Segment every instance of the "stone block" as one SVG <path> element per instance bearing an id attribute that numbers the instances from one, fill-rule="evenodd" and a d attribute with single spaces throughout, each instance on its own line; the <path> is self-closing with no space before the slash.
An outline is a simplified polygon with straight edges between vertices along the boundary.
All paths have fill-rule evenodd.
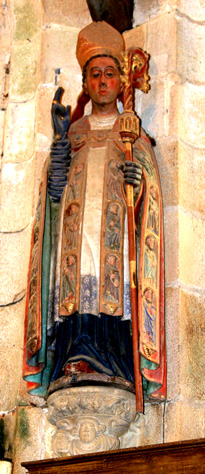
<path id="1" fill-rule="evenodd" d="M 55 84 L 55 70 L 60 69 L 62 74 L 65 68 L 70 71 L 72 79 L 73 79 L 78 70 L 79 77 L 81 77 L 81 70 L 76 58 L 76 46 L 79 29 L 75 28 L 71 29 L 63 29 L 65 30 L 53 28 L 44 30 L 43 41 L 43 55 L 42 59 L 43 69 L 43 83 L 50 84 Z M 81 87 L 81 82 L 78 90 L 78 94 Z M 69 86 L 72 87 L 72 81 Z M 58 45 L 58 48 L 55 46 Z"/>
<path id="2" fill-rule="evenodd" d="M 170 285 L 178 279 L 179 275 L 179 222 L 178 211 L 177 207 L 168 207 L 170 208 L 165 208 L 164 213 L 164 223 L 165 245 L 165 281 L 166 285 Z"/>
<path id="3" fill-rule="evenodd" d="M 133 26 L 144 23 L 157 16 L 163 15 L 172 11 L 176 8 L 177 4 L 177 0 L 153 0 L 150 4 L 150 0 L 137 0 L 139 1 L 133 3 L 135 4 L 133 15 Z"/>
<path id="4" fill-rule="evenodd" d="M 204 236 L 204 224 L 203 219 L 194 214 L 189 213 L 185 212 L 180 209 L 179 212 L 179 260 L 180 274 L 179 278 L 184 284 L 188 285 L 192 288 L 204 288 L 205 262 L 203 258 Z"/>
<path id="5" fill-rule="evenodd" d="M 178 3 L 178 8 L 180 12 L 181 13 L 186 15 L 191 18 L 191 19 L 202 23 L 205 19 L 205 4 L 204 0 L 195 0 L 194 2 L 191 0 L 179 0 Z"/>
<path id="6" fill-rule="evenodd" d="M 43 0 L 44 14 L 44 24 L 54 23 L 71 27 L 75 27 L 80 29 L 88 25 L 92 20 L 86 0 L 78 0 L 74 2 L 71 0 L 52 0 L 52 2 L 49 0 Z"/>
<path id="7" fill-rule="evenodd" d="M 145 24 L 124 32 L 123 35 L 125 43 L 126 49 L 133 47 L 138 47 L 146 51 L 147 28 L 147 25 Z"/>
<path id="8" fill-rule="evenodd" d="M 4 132 L 5 116 L 5 112 L 4 110 L 0 110 L 0 154 L 2 157 L 3 148 Z"/>
<path id="9" fill-rule="evenodd" d="M 170 286 L 165 288 L 165 317 L 166 339 L 167 363 L 167 400 L 175 400 L 179 397 L 180 391 L 180 335 L 180 315 L 179 311 L 180 303 L 180 288 Z"/>
<path id="10" fill-rule="evenodd" d="M 198 83 L 204 83 L 204 73 L 205 51 L 205 26 L 191 21 L 187 18 L 178 18 L 177 39 L 178 37 L 177 48 L 178 52 L 177 59 L 177 70 L 183 81 L 188 81 L 193 83 L 197 82 Z"/>
<path id="11" fill-rule="evenodd" d="M 24 231 L 15 233 L 0 233 L 0 269 L 1 267 L 0 280 L 1 296 L 0 305 L 6 305 L 11 304 L 19 301 L 25 294 L 27 283 L 27 276 L 30 248 L 31 226 L 28 226 Z"/>
<path id="12" fill-rule="evenodd" d="M 199 86 L 187 83 L 186 84 L 180 85 L 178 89 L 179 92 L 178 97 L 178 133 L 180 138 L 186 143 L 198 147 L 205 147 L 205 137 L 204 133 L 205 123 L 205 115 L 204 111 L 205 107 L 205 86 Z"/>
<path id="13" fill-rule="evenodd" d="M 188 293 L 181 289 L 180 308 L 180 350 L 179 354 L 180 358 L 180 379 L 181 395 L 184 399 L 192 401 L 204 401 L 205 385 L 204 377 L 205 357 L 204 341 L 205 325 L 204 319 L 205 311 L 205 297 L 201 294 Z"/>
<path id="14" fill-rule="evenodd" d="M 203 438 L 205 436 L 204 427 L 204 419 L 205 403 L 186 402 L 185 400 L 180 400 L 182 401 L 168 403 L 166 404 L 165 419 L 165 437 L 164 442 L 171 442 L 184 440 L 191 439 Z"/>
<path id="15" fill-rule="evenodd" d="M 155 148 L 154 149 L 156 156 L 159 168 L 160 179 L 162 188 L 163 204 L 164 208 L 168 206 L 174 206 L 178 204 L 179 198 L 179 193 L 178 186 L 179 188 L 178 177 L 178 144 L 175 138 L 168 138 L 158 140 Z"/>
<path id="16" fill-rule="evenodd" d="M 155 20 L 149 22 L 147 28 L 147 52 L 151 55 L 152 61 L 150 61 L 150 73 L 151 77 L 155 76 L 164 75 L 175 71 L 176 69 L 176 23 L 175 12 L 174 12 L 157 17 Z"/>
<path id="17" fill-rule="evenodd" d="M 146 405 L 145 403 L 145 415 L 146 421 L 145 426 L 144 439 L 142 445 L 156 444 L 164 442 L 163 441 L 163 421 L 164 407 L 164 403 L 159 404 L 151 404 L 147 403 Z"/>
<path id="18" fill-rule="evenodd" d="M 24 312 L 25 298 L 18 303 L 1 308 L 0 309 L 0 360 L 1 374 L 0 397 L 0 411 L 4 412 L 15 409 L 17 402 L 17 398 L 20 382 L 22 375 L 22 364 L 24 328 Z"/>
<path id="19" fill-rule="evenodd" d="M 196 148 L 187 146 L 184 142 L 179 141 L 178 147 L 179 153 L 179 196 L 180 194 L 179 201 L 181 206 L 188 211 L 193 212 L 198 212 L 204 215 L 205 209 L 205 195 L 204 191 L 205 187 L 204 164 L 204 151 Z"/>
<path id="20" fill-rule="evenodd" d="M 42 408 L 32 407 L 24 406 L 26 407 L 18 407 L 17 412 L 17 427 L 15 443 L 15 453 L 13 461 L 14 465 L 13 470 L 13 474 L 22 474 L 27 471 L 21 467 L 21 463 L 28 461 L 40 460 L 45 458 L 44 454 L 45 450 L 44 443 L 44 435 L 46 416 L 46 412 Z"/>
<path id="21" fill-rule="evenodd" d="M 12 48 L 12 55 L 10 81 L 10 89 L 9 96 L 11 101 L 19 102 L 20 101 L 30 99 L 35 93 L 40 80 L 40 67 L 41 45 L 41 19 L 42 13 L 41 6 L 41 2 L 32 0 L 15 0 L 13 15 L 14 15 L 14 28 Z"/>
<path id="22" fill-rule="evenodd" d="M 158 404 L 153 404 L 145 403 L 145 410 L 144 414 L 137 414 L 135 421 L 130 424 L 129 431 L 125 435 L 120 438 L 120 447 L 121 449 L 133 447 L 136 447 L 161 443 L 163 442 L 163 423 L 164 403 Z"/>
<path id="23" fill-rule="evenodd" d="M 13 163 L 18 162 L 22 162 L 30 160 L 34 153 L 35 149 L 35 131 L 36 109 L 36 99 L 35 97 L 31 100 L 26 102 L 20 103 L 11 103 L 8 105 L 7 112 L 5 130 L 5 135 L 4 154 L 3 159 L 5 163 L 11 162 Z"/>
<path id="24" fill-rule="evenodd" d="M 141 118 L 142 126 L 151 138 L 152 137 L 156 139 L 156 141 L 160 137 L 164 137 L 166 130 L 166 125 L 168 110 L 166 110 L 166 85 L 164 79 L 160 79 L 156 80 L 151 80 L 151 89 L 148 94 L 143 94 L 140 90 L 135 97 L 140 97 L 140 101 L 136 105 L 137 112 Z"/>
<path id="25" fill-rule="evenodd" d="M 37 139 L 37 147 L 38 151 L 49 151 L 50 146 L 52 141 L 53 133 L 51 115 L 51 110 L 52 102 L 56 90 L 56 86 L 54 84 L 50 84 L 49 88 L 43 85 L 39 88 L 38 97 L 38 123 L 37 128 L 38 132 Z M 64 96 L 62 102 L 64 105 Z"/>
<path id="26" fill-rule="evenodd" d="M 42 13 L 41 2 L 38 0 L 37 1 L 33 0 L 15 0 L 14 9 L 15 26 L 14 33 L 14 40 L 23 41 L 29 38 L 32 39 L 41 28 L 41 21 Z"/>
<path id="27" fill-rule="evenodd" d="M 26 227 L 30 222 L 32 211 L 34 179 L 34 169 L 35 163 L 34 158 L 26 162 L 18 164 L 10 163 L 3 163 L 2 170 L 2 186 L 1 205 L 0 226 L 1 232 L 15 232 L 20 231 Z"/>
<path id="28" fill-rule="evenodd" d="M 166 111 L 167 113 L 165 117 L 165 132 L 166 136 L 170 137 L 171 136 L 175 136 L 175 138 L 178 134 L 178 115 L 179 103 L 178 94 L 179 96 L 180 79 L 178 75 L 174 74 L 170 74 L 167 79 L 166 86 Z"/>
<path id="29" fill-rule="evenodd" d="M 22 42 L 18 41 L 14 41 L 12 48 L 12 60 L 11 64 L 10 87 L 10 100 L 17 102 L 22 102 L 20 101 L 31 99 L 35 93 L 40 81 L 40 68 L 41 46 L 41 32 L 31 39 L 29 38 Z"/>

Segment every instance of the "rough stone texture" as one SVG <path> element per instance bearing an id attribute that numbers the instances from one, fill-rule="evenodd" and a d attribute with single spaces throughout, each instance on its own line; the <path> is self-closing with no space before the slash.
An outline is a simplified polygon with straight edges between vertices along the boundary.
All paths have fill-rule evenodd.
<path id="1" fill-rule="evenodd" d="M 165 79 L 159 79 L 157 80 L 151 80 L 151 89 L 148 94 L 143 94 L 140 90 L 136 95 L 136 106 L 137 112 L 141 119 L 143 127 L 148 134 L 158 140 L 160 136 L 164 136 L 166 132 L 166 114 L 169 112 L 166 108 L 166 93 L 165 95 L 166 88 Z"/>
<path id="2" fill-rule="evenodd" d="M 55 23 L 72 27 L 76 27 L 80 29 L 92 22 L 92 20 L 87 4 L 86 0 L 77 0 L 74 2 L 71 0 L 43 0 L 44 14 L 44 24 Z"/>
<path id="3" fill-rule="evenodd" d="M 204 314 L 205 316 L 205 296 L 198 294 L 190 294 L 182 290 L 181 290 L 180 313 L 180 317 L 181 321 L 180 326 L 180 375 L 181 395 L 184 399 L 204 401 L 205 385 L 204 375 L 205 357 L 204 341 L 205 325 Z"/>
<path id="4" fill-rule="evenodd" d="M 204 83 L 204 74 L 205 52 L 205 26 L 197 23 L 193 23 L 193 22 L 186 18 L 178 18 L 178 42 L 177 49 L 178 53 L 177 70 L 185 82 L 187 80 L 193 83 L 198 82 Z M 184 51 L 186 51 L 186 60 L 184 57 Z"/>
<path id="5" fill-rule="evenodd" d="M 147 25 L 141 25 L 136 28 L 134 28 L 130 30 L 124 32 L 123 35 L 126 47 L 126 49 L 132 47 L 138 47 L 143 49 L 144 50 L 146 49 L 147 29 Z"/>
<path id="6" fill-rule="evenodd" d="M 17 398 L 21 376 L 22 370 L 22 366 L 24 323 L 24 312 L 25 298 L 18 303 L 2 308 L 0 308 L 0 360 L 1 374 L 0 397 L 0 412 L 5 412 L 14 409 L 17 404 Z"/>
<path id="7" fill-rule="evenodd" d="M 203 22 L 205 19 L 205 4 L 204 0 L 187 1 L 188 0 L 178 0 L 178 8 L 180 12 L 186 15 L 192 19 L 196 21 Z"/>
<path id="8" fill-rule="evenodd" d="M 34 169 L 35 161 L 34 163 L 34 157 L 30 160 L 20 164 L 8 163 L 4 163 L 2 169 L 2 191 L 1 204 L 0 227 L 1 231 L 6 232 L 15 232 L 20 231 L 26 227 L 30 222 L 30 218 L 32 211 L 33 196 L 34 176 Z"/>
<path id="9" fill-rule="evenodd" d="M 205 209 L 205 195 L 204 191 L 205 187 L 204 162 L 204 149 L 201 150 L 194 147 L 190 147 L 181 141 L 179 141 L 179 161 L 180 177 L 179 182 L 180 204 L 183 208 L 189 211 L 198 212 L 204 215 Z"/>
<path id="10" fill-rule="evenodd" d="M 3 148 L 4 130 L 5 115 L 5 111 L 1 110 L 0 111 L 0 156 L 2 156 Z"/>
<path id="11" fill-rule="evenodd" d="M 163 442 L 163 421 L 164 403 L 160 404 L 150 404 L 146 403 L 145 406 L 145 410 L 144 414 L 137 414 L 135 421 L 130 424 L 129 430 L 126 434 L 121 437 L 120 442 L 120 448 L 122 449 L 131 447 L 135 447 L 155 444 Z"/>
<path id="12" fill-rule="evenodd" d="M 0 9 L 1 28 L 0 43 L 0 51 L 1 49 L 0 61 L 0 103 L 2 108 L 5 104 L 5 99 L 4 95 L 7 91 L 6 90 L 6 75 L 5 66 L 8 65 L 10 57 L 11 30 L 10 19 L 10 11 L 8 3 L 4 2 L 5 3 L 1 2 Z"/>
<path id="13" fill-rule="evenodd" d="M 178 75 L 174 74 L 170 74 L 167 79 L 166 84 L 166 90 L 165 95 L 166 93 L 165 101 L 166 105 L 165 128 L 165 132 L 166 136 L 170 137 L 171 136 L 178 136 L 178 115 L 179 101 L 178 99 L 180 83 L 180 79 Z"/>
<path id="14" fill-rule="evenodd" d="M 176 402 L 167 403 L 166 407 L 165 418 L 165 437 L 164 442 L 172 442 L 182 440 L 202 438 L 205 436 L 204 424 L 204 420 L 205 404 L 203 403 L 188 402 L 188 404 L 185 400 L 181 400 Z"/>
<path id="15" fill-rule="evenodd" d="M 51 107 L 53 98 L 57 87 L 55 87 L 54 82 L 48 86 L 42 85 L 40 86 L 38 94 L 39 98 L 38 103 L 38 124 L 37 145 L 38 151 L 42 150 L 43 151 L 48 151 L 52 140 L 53 133 L 51 121 Z M 64 105 L 64 95 L 62 102 Z"/>
<path id="16" fill-rule="evenodd" d="M 15 452 L 13 461 L 14 463 L 13 474 L 21 474 L 27 471 L 21 467 L 21 462 L 31 461 L 43 459 L 45 458 L 44 438 L 44 434 L 46 417 L 46 413 L 43 409 L 35 407 L 18 407 L 17 414 L 17 431 L 15 445 Z"/>
<path id="17" fill-rule="evenodd" d="M 167 358 L 167 400 L 175 400 L 179 396 L 180 390 L 180 379 L 179 362 L 180 340 L 180 323 L 179 318 L 180 296 L 180 288 L 170 286 L 166 288 L 165 293 L 165 320 L 166 336 Z"/>
<path id="18" fill-rule="evenodd" d="M 164 403 L 160 403 L 162 404 L 145 404 L 145 419 L 146 417 L 145 431 L 143 435 L 143 445 L 155 444 L 164 442 L 163 441 L 163 419 L 164 407 Z"/>
<path id="19" fill-rule="evenodd" d="M 156 20 L 150 21 L 147 28 L 148 37 L 147 42 L 147 52 L 151 55 L 152 59 L 150 63 L 150 73 L 151 77 L 156 76 L 166 75 L 176 70 L 176 25 L 175 12 L 170 13 L 156 18 Z"/>
<path id="20" fill-rule="evenodd" d="M 180 137 L 185 143 L 194 145 L 198 147 L 205 147 L 205 137 L 204 133 L 205 125 L 205 116 L 204 112 L 205 106 L 205 86 L 198 86 L 187 83 L 186 84 L 179 86 L 179 93 L 178 116 L 178 132 Z"/>
<path id="21" fill-rule="evenodd" d="M 163 201 L 163 205 L 165 209 L 168 206 L 174 206 L 178 204 L 179 200 L 179 195 L 178 164 L 178 144 L 176 138 L 170 139 L 172 138 L 168 137 L 157 142 L 157 146 L 154 148 L 159 168 L 160 178 L 162 189 Z"/>
<path id="22" fill-rule="evenodd" d="M 134 5 L 133 22 L 133 26 L 137 26 L 139 24 L 144 23 L 148 21 L 152 18 L 158 15 L 162 15 L 166 13 L 170 12 L 176 8 L 177 4 L 177 0 L 153 0 L 151 3 L 150 0 L 135 0 Z"/>
<path id="23" fill-rule="evenodd" d="M 43 120 L 40 118 L 40 133 L 44 133 L 48 136 L 52 136 L 51 120 L 50 115 L 51 104 L 56 88 L 60 86 L 64 88 L 65 92 L 63 98 L 63 103 L 66 105 L 71 105 L 72 109 L 75 108 L 77 99 L 82 87 L 82 74 L 75 55 L 77 38 L 79 30 L 75 28 L 62 30 L 54 28 L 44 31 L 43 50 L 43 79 L 44 85 L 40 91 L 40 98 L 46 94 L 42 91 L 44 86 L 48 92 L 45 102 L 40 100 L 39 118 L 44 106 L 43 116 L 46 117 L 47 126 L 42 125 Z M 56 69 L 60 69 L 60 74 L 56 75 L 55 72 Z M 56 52 L 56 44 L 60 45 L 59 46 Z M 55 55 L 53 54 L 53 50 L 55 50 Z"/>
<path id="24" fill-rule="evenodd" d="M 179 256 L 180 276 L 180 280 L 191 287 L 197 288 L 195 287 L 204 288 L 205 263 L 203 254 L 204 238 L 204 222 L 201 218 L 190 213 L 185 212 L 181 210 L 179 212 Z"/>
<path id="25" fill-rule="evenodd" d="M 35 147 L 35 135 L 36 101 L 35 97 L 31 100 L 20 104 L 12 103 L 8 105 L 6 121 L 5 132 L 4 162 L 16 162 L 14 163 L 23 162 L 28 160 L 34 155 Z"/>
<path id="26" fill-rule="evenodd" d="M 165 249 L 165 280 L 167 285 L 175 281 L 179 276 L 178 254 L 179 248 L 178 250 L 179 242 L 179 232 L 178 228 L 179 224 L 178 217 L 178 211 L 177 207 L 172 207 L 164 209 L 164 215 Z"/>
<path id="27" fill-rule="evenodd" d="M 32 98 L 35 92 L 40 80 L 40 72 L 39 68 L 40 64 L 41 38 L 41 34 L 37 34 L 36 37 L 31 40 L 28 38 L 27 42 L 23 42 L 23 44 L 19 44 L 19 42 L 14 42 L 12 49 L 12 57 L 13 59 L 11 69 L 10 92 L 10 97 L 12 101 L 19 102 L 23 100 Z"/>
<path id="28" fill-rule="evenodd" d="M 2 305 L 7 305 L 19 301 L 25 293 L 27 280 L 27 276 L 29 256 L 30 244 L 31 226 L 28 226 L 24 231 L 15 233 L 0 233 L 0 266 L 1 270 L 0 275 L 1 298 L 0 303 Z"/>
<path id="29" fill-rule="evenodd" d="M 10 84 L 10 100 L 19 101 L 31 98 L 34 94 L 38 85 L 40 77 L 40 69 L 39 71 L 40 61 L 41 35 L 41 3 L 38 1 L 34 2 L 33 0 L 16 0 L 14 4 L 14 17 L 15 25 L 12 49 L 11 77 Z"/>
<path id="30" fill-rule="evenodd" d="M 73 79 L 74 79 L 76 72 L 81 76 L 81 71 L 79 66 L 75 55 L 77 39 L 78 35 L 79 29 L 75 28 L 69 29 L 62 29 L 55 28 L 51 29 L 45 29 L 43 37 L 43 55 L 42 59 L 43 65 L 43 83 L 54 83 L 55 77 L 55 68 L 62 69 L 69 68 L 73 75 Z M 72 84 L 71 81 L 70 88 Z M 58 48 L 55 46 L 58 45 Z M 52 53 L 55 51 L 55 54 Z"/>
<path id="31" fill-rule="evenodd" d="M 29 37 L 31 38 L 35 36 L 35 35 L 39 30 L 41 26 L 41 4 L 40 0 L 15 0 L 14 5 L 15 31 L 14 29 L 14 39 L 18 41 L 23 41 Z"/>

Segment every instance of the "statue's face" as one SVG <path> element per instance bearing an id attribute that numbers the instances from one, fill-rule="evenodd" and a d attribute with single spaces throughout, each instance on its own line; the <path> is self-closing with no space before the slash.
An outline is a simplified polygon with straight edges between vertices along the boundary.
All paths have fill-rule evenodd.
<path id="1" fill-rule="evenodd" d="M 149 247 L 150 250 L 154 250 L 155 246 L 155 242 L 156 244 L 154 237 L 150 236 L 147 240 L 146 242 L 148 247 Z"/>
<path id="2" fill-rule="evenodd" d="M 90 60 L 87 67 L 86 76 L 86 80 L 84 86 L 85 91 L 90 97 L 93 103 L 101 105 L 111 104 L 115 104 L 118 96 L 122 90 L 122 87 L 120 77 L 120 73 L 116 63 L 113 58 L 105 57 L 98 57 Z"/>
<path id="3" fill-rule="evenodd" d="M 86 443 L 90 443 L 91 442 L 95 439 L 96 435 L 96 432 L 94 424 L 90 422 L 82 422 L 80 426 L 79 433 L 80 440 Z"/>

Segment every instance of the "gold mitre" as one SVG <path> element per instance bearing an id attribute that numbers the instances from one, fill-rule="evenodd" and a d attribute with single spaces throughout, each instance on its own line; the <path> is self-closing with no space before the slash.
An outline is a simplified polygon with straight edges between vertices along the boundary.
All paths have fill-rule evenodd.
<path id="1" fill-rule="evenodd" d="M 100 21 L 96 22 L 93 22 L 84 28 L 79 32 L 76 53 L 77 58 L 82 70 L 88 60 L 97 55 L 110 55 L 118 60 L 121 65 L 123 58 L 123 53 L 125 49 L 124 41 L 122 35 L 114 28 L 110 25 L 104 21 Z"/>

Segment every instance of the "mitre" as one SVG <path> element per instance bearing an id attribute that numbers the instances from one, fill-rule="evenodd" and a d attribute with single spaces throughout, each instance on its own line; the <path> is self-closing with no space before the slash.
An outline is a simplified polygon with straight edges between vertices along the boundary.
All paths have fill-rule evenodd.
<path id="1" fill-rule="evenodd" d="M 93 57 L 100 55 L 109 55 L 118 60 L 121 65 L 123 58 L 123 53 L 125 49 L 124 41 L 122 35 L 114 28 L 103 20 L 98 22 L 93 22 L 84 28 L 79 32 L 77 46 L 76 51 L 76 55 L 81 68 L 82 69 L 89 60 Z"/>

